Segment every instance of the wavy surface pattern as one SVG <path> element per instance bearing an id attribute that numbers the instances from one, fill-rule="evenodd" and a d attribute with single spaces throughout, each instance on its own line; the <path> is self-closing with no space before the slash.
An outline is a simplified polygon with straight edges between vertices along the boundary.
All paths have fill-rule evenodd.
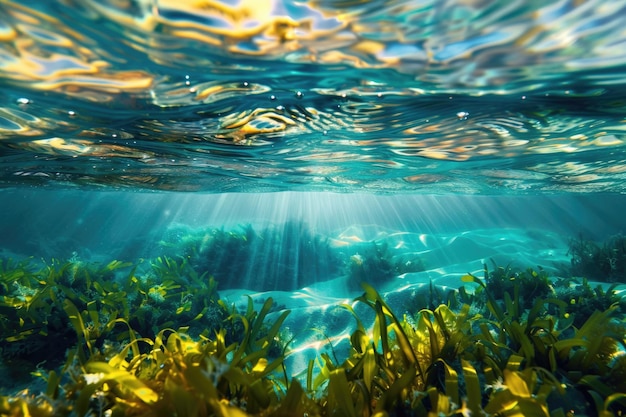
<path id="1" fill-rule="evenodd" d="M 626 170 L 624 77 L 626 73 L 626 4 L 620 0 L 570 1 L 333 1 L 243 0 L 236 3 L 205 0 L 64 0 L 19 2 L 0 0 L 0 183 L 4 186 L 29 185 L 77 186 L 210 192 L 298 190 L 445 193 L 624 192 Z"/>

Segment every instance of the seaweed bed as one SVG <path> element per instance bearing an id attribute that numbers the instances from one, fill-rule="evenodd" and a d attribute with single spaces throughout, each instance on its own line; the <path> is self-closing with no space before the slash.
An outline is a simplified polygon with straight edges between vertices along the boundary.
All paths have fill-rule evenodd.
<path id="1" fill-rule="evenodd" d="M 225 264 L 206 261 L 221 248 L 246 259 L 246 249 L 256 233 L 248 227 L 236 232 L 213 231 L 209 250 L 204 239 L 188 238 L 181 256 L 166 253 L 154 259 L 134 262 L 87 262 L 76 258 L 65 260 L 0 260 L 0 340 L 3 380 L 0 384 L 0 416 L 119 416 L 123 415 L 164 416 L 411 416 L 501 415 L 524 416 L 623 415 L 626 411 L 626 372 L 624 302 L 614 283 L 624 280 L 624 239 L 616 236 L 602 245 L 575 238 L 570 243 L 571 267 L 555 277 L 541 268 L 518 268 L 486 263 L 482 274 L 465 274 L 457 291 L 431 284 L 427 292 L 415 295 L 413 311 L 397 315 L 389 300 L 374 289 L 385 279 L 422 268 L 419 257 L 400 257 L 378 242 L 363 244 L 360 253 L 334 253 L 328 243 L 311 238 L 297 250 L 323 254 L 325 271 L 341 269 L 362 294 L 341 306 L 354 322 L 347 353 L 334 352 L 329 336 L 322 335 L 332 349 L 308 360 L 305 371 L 293 376 L 288 364 L 293 336 L 282 327 L 290 312 L 268 297 L 258 306 L 250 296 L 244 309 L 220 299 L 215 270 L 225 269 Z M 592 285 L 585 277 L 597 280 L 603 276 L 614 285 Z"/>

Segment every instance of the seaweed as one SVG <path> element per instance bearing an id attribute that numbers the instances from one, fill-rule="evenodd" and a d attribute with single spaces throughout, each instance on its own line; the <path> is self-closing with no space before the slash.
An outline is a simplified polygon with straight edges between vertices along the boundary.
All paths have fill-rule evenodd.
<path id="1" fill-rule="evenodd" d="M 399 254 L 390 249 L 388 243 L 384 241 L 372 241 L 353 245 L 348 253 L 349 257 L 346 263 L 347 267 L 347 274 L 349 277 L 352 288 L 358 288 L 361 283 L 367 283 L 371 285 L 378 285 L 388 281 L 392 278 L 406 273 L 423 271 L 425 268 L 423 261 L 419 255 L 411 253 L 405 253 Z"/>
<path id="2" fill-rule="evenodd" d="M 613 284 L 605 288 L 600 284 L 596 284 L 594 288 L 585 277 L 580 280 L 572 278 L 557 279 L 554 285 L 556 298 L 563 301 L 567 304 L 566 313 L 572 317 L 574 326 L 579 327 L 597 310 L 602 311 L 606 310 L 615 305 L 621 311 L 626 311 L 626 300 L 617 290 L 617 284 Z"/>
<path id="3" fill-rule="evenodd" d="M 505 361 L 497 361 L 489 357 L 483 357 L 492 368 L 488 370 L 474 367 L 473 363 L 479 363 L 480 349 L 475 348 L 481 339 L 482 333 L 472 333 L 481 316 L 469 316 L 469 306 L 465 305 L 458 314 L 441 304 L 436 310 L 420 310 L 412 321 L 398 319 L 387 304 L 373 288 L 364 283 L 365 293 L 356 300 L 367 305 L 375 311 L 374 324 L 370 335 L 352 307 L 345 306 L 357 319 L 357 328 L 350 338 L 353 354 L 341 365 L 333 364 L 327 356 L 321 374 L 329 380 L 328 389 L 330 411 L 345 415 L 370 415 L 392 411 L 399 415 L 415 412 L 419 415 L 430 413 L 441 415 L 453 415 L 484 412 L 492 414 L 517 412 L 526 415 L 550 415 L 545 401 L 551 393 L 559 390 L 559 381 L 550 373 L 535 366 L 523 364 L 523 357 L 510 354 Z M 494 386 L 487 398 L 482 398 L 481 379 L 488 385 Z M 482 346 L 500 346 L 502 342 L 492 338 L 482 341 Z M 333 398 L 344 398 L 344 403 L 338 404 Z"/>
<path id="4" fill-rule="evenodd" d="M 383 282 L 388 280 L 394 276 L 394 272 L 392 256 L 386 243 L 370 242 L 366 244 L 359 244 L 354 248 L 355 252 L 349 259 L 347 272 L 350 279 L 351 287 L 358 288 L 360 284 L 364 282 L 373 284 Z"/>
<path id="5" fill-rule="evenodd" d="M 604 310 L 597 310 L 585 317 L 580 328 L 573 327 L 575 313 L 570 313 L 568 302 L 557 299 L 536 299 L 533 308 L 528 311 L 519 309 L 520 303 L 506 294 L 502 308 L 486 284 L 478 278 L 469 273 L 463 280 L 480 284 L 487 296 L 487 306 L 494 320 L 479 321 L 479 328 L 482 334 L 476 359 L 489 366 L 490 370 L 509 369 L 512 362 L 526 369 L 540 369 L 546 372 L 542 377 L 557 381 L 554 386 L 559 396 L 565 396 L 564 387 L 585 392 L 595 406 L 599 415 L 606 411 L 605 401 L 613 392 L 624 392 L 626 385 L 616 375 L 625 375 L 624 360 L 615 360 L 622 357 L 626 344 L 625 327 L 623 321 L 616 322 L 614 318 L 620 307 L 616 302 Z M 626 402 L 620 397 L 610 401 L 613 410 L 625 410 Z M 485 266 L 485 276 L 489 275 Z M 504 377 L 500 373 L 498 381 Z"/>
<path id="6" fill-rule="evenodd" d="M 8 290 L 0 297 L 0 345 L 3 359 L 27 360 L 31 357 L 36 357 L 38 361 L 62 357 L 66 348 L 73 343 L 70 332 L 65 324 L 64 301 L 70 300 L 86 309 L 89 304 L 92 311 L 94 301 L 90 300 L 95 294 L 94 280 L 106 282 L 115 271 L 130 265 L 115 261 L 105 265 L 65 261 L 54 259 L 42 265 L 29 260 L 18 263 L 6 262 L 2 276 Z M 11 271 L 7 271 L 8 265 L 12 265 Z"/>
<path id="7" fill-rule="evenodd" d="M 604 243 L 597 243 L 593 241 L 585 239 L 581 235 L 577 238 L 570 239 L 568 255 L 571 255 L 571 274 L 574 276 L 579 276 L 599 281 L 608 282 L 626 282 L 626 237 L 621 235 L 616 235 L 609 238 Z"/>
<path id="8" fill-rule="evenodd" d="M 485 279 L 486 285 L 494 299 L 499 300 L 504 300 L 506 296 L 513 297 L 521 302 L 521 307 L 528 309 L 532 307 L 536 299 L 549 297 L 553 294 L 553 290 L 550 278 L 547 272 L 539 265 L 537 269 L 531 268 L 522 269 L 513 267 L 510 264 L 505 267 L 499 266 L 492 260 L 493 268 L 490 272 L 485 264 Z"/>
<path id="9" fill-rule="evenodd" d="M 341 264 L 339 256 L 331 247 L 328 239 L 314 233 L 308 225 L 301 221 L 288 221 L 281 227 L 267 227 L 256 231 L 251 225 L 242 225 L 232 230 L 221 228 L 206 228 L 197 230 L 177 229 L 171 231 L 160 244 L 164 256 L 172 257 L 181 256 L 196 270 L 206 272 L 220 282 L 226 288 L 246 288 L 259 291 L 280 289 L 287 290 L 301 288 L 338 271 Z"/>
<path id="10" fill-rule="evenodd" d="M 584 316 L 572 307 L 590 294 L 606 303 L 619 297 L 614 289 L 592 288 L 586 281 L 577 286 L 568 281 L 543 290 L 548 274 L 540 269 L 483 268 L 483 279 L 468 273 L 462 280 L 476 285 L 476 291 L 442 297 L 432 285 L 430 303 L 399 316 L 390 303 L 371 284 L 362 283 L 363 293 L 344 307 L 356 321 L 345 356 L 323 353 L 311 361 L 302 381 L 291 376 L 285 360 L 290 354 L 291 335 L 281 328 L 289 313 L 269 298 L 256 307 L 251 296 L 242 312 L 218 298 L 217 281 L 206 271 L 199 273 L 187 257 L 162 256 L 136 265 L 115 261 L 103 265 L 54 260 L 47 263 L 5 261 L 1 263 L 3 288 L 0 312 L 3 348 L 19 341 L 33 344 L 58 343 L 57 353 L 63 349 L 66 362 L 30 368 L 46 385 L 41 394 L 27 390 L 0 397 L 0 415 L 19 416 L 107 415 L 182 416 L 287 416 L 482 415 L 564 416 L 568 413 L 606 416 L 626 413 L 626 340 L 624 319 L 617 301 Z M 55 333 L 60 323 L 69 323 L 69 331 Z"/>
<path id="11" fill-rule="evenodd" d="M 198 275 L 184 261 L 178 262 L 168 258 L 157 258 L 152 265 L 152 273 L 137 277 L 137 266 L 116 260 L 104 265 L 73 260 L 65 262 L 54 258 L 48 262 L 35 262 L 31 259 L 20 262 L 6 261 L 0 264 L 3 268 L 2 279 L 7 289 L 0 297 L 0 340 L 1 356 L 6 363 L 13 361 L 17 364 L 35 357 L 38 363 L 43 360 L 58 360 L 75 341 L 66 325 L 68 307 L 80 313 L 72 316 L 80 317 L 90 331 L 90 337 L 84 341 L 89 346 L 101 346 L 106 338 L 116 339 L 117 334 L 112 324 L 118 318 L 128 321 L 139 333 L 151 337 L 160 329 L 177 323 L 185 323 L 196 335 L 210 328 L 209 323 L 219 322 L 226 313 L 218 303 L 217 282 L 204 274 Z"/>
<path id="12" fill-rule="evenodd" d="M 131 415 L 210 415 L 226 416 L 254 414 L 271 407 L 278 408 L 278 394 L 286 391 L 287 382 L 276 371 L 283 365 L 284 356 L 268 360 L 269 341 L 274 340 L 288 312 L 284 312 L 271 326 L 262 326 L 274 301 L 268 299 L 261 310 L 236 317 L 244 323 L 243 340 L 226 345 L 224 330 L 216 330 L 212 338 L 201 337 L 197 341 L 183 331 L 163 329 L 153 338 L 139 338 L 123 319 L 114 320 L 127 325 L 126 342 L 116 349 L 95 350 L 92 343 L 94 335 L 82 319 L 84 315 L 66 299 L 66 310 L 71 323 L 79 338 L 79 343 L 67 362 L 65 372 L 70 375 L 70 380 L 49 390 L 48 404 L 64 404 L 64 408 L 78 415 L 94 414 Z M 38 412 L 42 415 L 52 415 L 59 411 L 58 407 L 50 408 L 45 413 L 38 409 L 38 403 L 21 397 L 0 401 L 0 413 Z M 60 383 L 51 372 L 49 379 L 51 384 Z M 288 391 L 287 399 L 297 395 L 295 388 Z M 81 352 L 84 345 L 89 352 Z"/>

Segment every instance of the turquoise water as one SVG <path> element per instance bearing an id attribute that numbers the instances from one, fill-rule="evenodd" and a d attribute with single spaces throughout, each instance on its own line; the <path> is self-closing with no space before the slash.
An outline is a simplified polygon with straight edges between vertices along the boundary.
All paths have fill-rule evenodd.
<path id="1" fill-rule="evenodd" d="M 2 2 L 0 92 L 1 183 L 5 186 L 35 186 L 219 192 L 261 192 L 282 190 L 393 193 L 523 194 L 565 192 L 624 192 L 624 98 L 623 7 L 621 1 L 498 2 L 488 6 L 463 2 L 326 2 L 298 3 L 286 1 L 242 2 L 238 6 L 209 2 L 145 1 L 99 2 L 94 1 Z"/>
<path id="2" fill-rule="evenodd" d="M 334 239 L 352 225 L 374 225 L 386 230 L 436 234 L 495 228 L 528 228 L 555 231 L 566 239 L 580 235 L 598 242 L 624 230 L 625 123 L 623 6 L 620 1 L 572 2 L 502 2 L 487 6 L 463 2 L 341 2 L 302 3 L 277 1 L 232 5 L 209 2 L 141 1 L 114 2 L 64 1 L 20 3 L 8 1 L 1 4 L 0 43 L 0 179 L 6 228 L 3 235 L 5 256 L 147 259 L 162 254 L 158 244 L 175 229 L 224 228 L 231 231 L 244 224 L 260 228 L 300 221 L 322 238 Z"/>
<path id="3" fill-rule="evenodd" d="M 353 317 L 337 313 L 337 306 L 361 295 L 360 280 L 374 284 L 401 315 L 411 311 L 429 286 L 453 291 L 464 285 L 460 277 L 470 273 L 483 276 L 483 265 L 539 268 L 556 280 L 583 273 L 573 268 L 572 242 L 580 239 L 601 244 L 626 231 L 626 42 L 624 1 L 305 1 L 273 0 L 228 2 L 167 0 L 97 0 L 11 1 L 0 1 L 0 275 L 0 310 L 34 296 L 25 284 L 11 281 L 9 262 L 24 261 L 34 269 L 66 262 L 74 266 L 105 265 L 114 260 L 132 264 L 139 280 L 152 283 L 167 256 L 215 278 L 221 298 L 244 312 L 249 298 L 259 307 L 270 296 L 279 303 L 273 317 L 288 308 L 292 313 L 284 324 L 291 334 L 290 375 L 301 378 L 310 359 L 321 353 L 348 348 Z M 2 320 L 2 341 L 0 395 L 32 385 L 29 372 L 42 362 L 59 367 L 66 351 L 50 352 Z M 75 330 L 33 320 L 23 329 L 61 335 L 53 342 L 70 349 Z M 623 290 L 625 262 L 614 250 L 609 277 L 585 277 Z M 155 321 L 147 333 L 164 324 L 198 330 L 185 309 L 180 322 Z M 176 309 L 156 292 L 148 298 L 154 311 Z M 91 287 L 78 298 L 105 304 Z M 124 268 L 106 279 L 120 283 L 130 274 Z M 73 280 L 67 286 L 80 292 Z"/>

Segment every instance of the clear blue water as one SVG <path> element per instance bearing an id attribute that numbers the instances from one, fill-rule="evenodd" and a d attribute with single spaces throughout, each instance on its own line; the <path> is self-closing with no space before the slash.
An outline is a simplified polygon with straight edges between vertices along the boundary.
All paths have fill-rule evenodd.
<path id="1" fill-rule="evenodd" d="M 624 192 L 625 39 L 623 32 L 625 5 L 620 1 L 498 2 L 487 4 L 467 2 L 310 2 L 275 1 L 227 3 L 164 1 L 70 1 L 2 2 L 0 22 L 0 108 L 1 184 L 5 186 L 36 186 L 213 192 L 320 191 L 341 192 L 503 194 Z"/>
<path id="2" fill-rule="evenodd" d="M 598 241 L 624 231 L 626 130 L 624 6 L 622 1 L 497 2 L 489 5 L 469 2 L 301 2 L 279 1 L 226 3 L 171 1 L 65 1 L 0 3 L 0 175 L 5 256 L 112 258 L 132 259 L 161 254 L 157 244 L 169 229 L 215 227 L 233 230 L 244 223 L 261 227 L 298 220 L 325 237 L 335 238 L 352 225 L 375 225 L 383 229 L 435 234 L 499 228 L 528 228 L 555 231 L 566 238 L 581 235 Z"/>
<path id="3" fill-rule="evenodd" d="M 230 301 L 239 302 L 243 293 L 263 298 L 268 290 L 295 311 L 288 326 L 321 327 L 323 313 L 310 314 L 312 305 L 325 309 L 356 294 L 338 282 L 372 242 L 387 244 L 394 257 L 419 256 L 426 269 L 377 283 L 391 296 L 430 282 L 458 289 L 462 273 L 481 271 L 483 261 L 543 268 L 557 275 L 569 266 L 568 241 L 576 235 L 599 242 L 626 230 L 626 19 L 626 3 L 619 1 L 309 1 L 269 0 L 229 2 L 166 0 L 86 0 L 4 1 L 0 1 L 0 258 L 64 259 L 106 263 L 113 259 L 148 264 L 159 256 L 182 256 L 185 242 L 201 240 L 208 230 L 276 230 L 279 237 L 244 260 L 231 254 L 223 261 L 203 266 L 218 275 L 220 292 Z M 327 243 L 339 260 L 335 269 L 301 256 L 312 236 Z M 297 303 L 309 299 L 308 311 Z M 308 314 L 307 325 L 297 323 Z"/>

